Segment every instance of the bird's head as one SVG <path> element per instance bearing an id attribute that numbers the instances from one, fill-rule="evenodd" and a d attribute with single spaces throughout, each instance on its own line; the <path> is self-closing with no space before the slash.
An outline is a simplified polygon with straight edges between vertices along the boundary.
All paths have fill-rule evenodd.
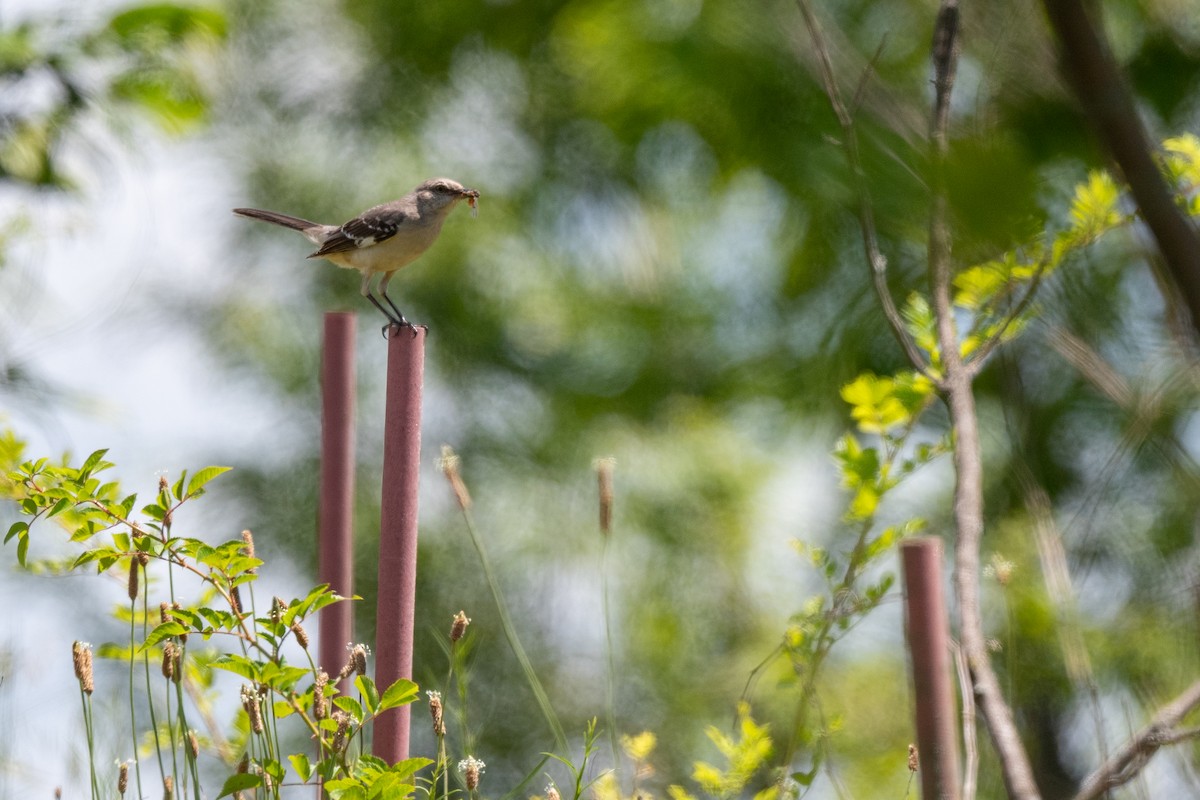
<path id="1" fill-rule="evenodd" d="M 426 181 L 414 190 L 418 206 L 423 210 L 446 213 L 454 207 L 460 200 L 466 200 L 474 212 L 480 193 L 476 190 L 465 187 L 457 181 L 446 178 L 435 178 Z"/>

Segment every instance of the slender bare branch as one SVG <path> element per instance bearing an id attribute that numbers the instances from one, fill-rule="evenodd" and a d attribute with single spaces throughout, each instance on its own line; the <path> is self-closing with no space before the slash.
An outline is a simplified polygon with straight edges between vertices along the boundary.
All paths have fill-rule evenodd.
<path id="1" fill-rule="evenodd" d="M 1040 799 L 1029 759 L 989 658 L 983 629 L 979 590 L 980 550 L 983 527 L 983 481 L 981 448 L 970 367 L 963 361 L 958 342 L 951 297 L 951 242 L 945 173 L 948 142 L 950 99 L 954 84 L 958 52 L 958 8 L 956 0 L 942 0 L 935 28 L 932 57 L 934 69 L 935 98 L 930 133 L 931 159 L 931 200 L 929 246 L 929 278 L 944 375 L 941 388 L 950 413 L 955 442 L 953 453 L 955 472 L 954 513 L 956 529 L 954 580 L 959 604 L 960 643 L 972 681 L 976 701 L 985 721 L 999 760 L 1008 796 L 1016 800 Z"/>
<path id="2" fill-rule="evenodd" d="M 867 259 L 871 269 L 874 287 L 891 330 L 912 365 L 925 376 L 937 382 L 937 377 L 931 373 L 928 361 L 906 329 L 887 282 L 887 260 L 880 250 L 869 186 L 861 162 L 853 117 L 842 98 L 834 73 L 831 59 L 820 25 L 807 0 L 797 0 L 818 57 L 821 77 L 825 91 L 842 131 L 841 143 L 854 183 L 859 202 L 857 214 Z M 861 96 L 864 87 L 861 83 L 855 101 Z"/>
<path id="3" fill-rule="evenodd" d="M 1190 312 L 1193 329 L 1200 333 L 1200 235 L 1193 224 L 1176 204 L 1153 158 L 1153 147 L 1144 129 L 1130 93 L 1104 37 L 1099 33 L 1082 0 L 1043 0 L 1047 15 L 1060 43 L 1064 70 L 1072 85 L 1095 135 L 1103 142 L 1124 176 L 1147 224 L 1157 242 L 1167 267 Z M 1090 4 L 1097 14 L 1098 4 Z"/>
<path id="4" fill-rule="evenodd" d="M 1196 681 L 1170 702 L 1162 707 L 1149 722 L 1108 758 L 1085 780 L 1082 787 L 1072 800 L 1094 800 L 1104 795 L 1110 790 L 1131 780 L 1161 747 L 1183 740 L 1194 738 L 1197 732 L 1193 729 L 1177 732 L 1176 727 L 1188 713 L 1200 705 L 1200 681 Z"/>
<path id="5" fill-rule="evenodd" d="M 962 800 L 975 800 L 977 788 L 979 758 L 976 743 L 976 711 L 969 670 L 961 647 L 955 642 L 953 646 L 953 652 L 962 705 L 962 731 L 965 759 L 962 792 Z"/>

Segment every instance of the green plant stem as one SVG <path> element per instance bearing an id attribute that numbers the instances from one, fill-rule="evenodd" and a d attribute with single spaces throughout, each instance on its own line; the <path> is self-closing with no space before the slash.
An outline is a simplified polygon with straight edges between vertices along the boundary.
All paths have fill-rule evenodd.
<path id="1" fill-rule="evenodd" d="M 148 650 L 143 652 L 143 662 L 147 694 L 147 701 L 155 743 L 155 748 L 160 774 L 164 776 L 168 774 L 165 768 L 162 750 L 162 746 L 155 708 L 153 683 L 151 674 Z M 143 641 L 148 634 L 147 628 L 149 619 L 149 611 L 148 588 L 143 594 Z"/>
<path id="2" fill-rule="evenodd" d="M 611 612 L 609 588 L 609 550 L 611 537 L 606 535 L 603 540 L 602 553 L 602 612 L 605 630 L 605 643 L 607 659 L 606 692 L 606 721 L 608 729 L 614 775 L 619 775 L 620 751 L 615 712 L 615 676 L 616 670 L 611 621 Z"/>
<path id="3" fill-rule="evenodd" d="M 135 780 L 139 798 L 144 796 L 141 780 L 140 763 L 138 744 L 135 699 L 136 605 L 136 598 L 130 598 L 129 667 L 129 704 Z M 145 569 L 138 568 L 142 571 L 141 580 L 142 592 L 147 593 Z"/>
<path id="4" fill-rule="evenodd" d="M 99 800 L 100 795 L 95 768 L 94 735 L 94 727 L 89 694 L 81 689 L 80 693 L 83 711 L 83 717 L 88 750 L 88 755 L 91 797 L 95 800 Z"/>
<path id="5" fill-rule="evenodd" d="M 176 740 L 174 716 L 172 710 L 171 698 L 172 692 L 171 679 L 166 679 L 166 712 L 165 717 L 168 727 L 168 739 L 170 747 L 171 760 L 172 764 L 172 775 L 178 777 L 180 774 L 178 763 L 178 744 Z"/>
<path id="6" fill-rule="evenodd" d="M 463 508 L 462 513 L 473 545 L 480 559 L 483 570 L 496 606 L 504 634 L 521 666 L 538 703 L 543 715 L 555 738 L 556 744 L 560 751 L 566 753 L 569 746 L 563 729 L 544 689 L 516 633 L 499 585 L 469 509 Z"/>

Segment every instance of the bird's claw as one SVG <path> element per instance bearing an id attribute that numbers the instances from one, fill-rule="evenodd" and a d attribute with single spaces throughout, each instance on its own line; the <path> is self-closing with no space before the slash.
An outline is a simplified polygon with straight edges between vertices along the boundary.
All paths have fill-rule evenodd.
<path id="1" fill-rule="evenodd" d="M 416 337 L 418 333 L 418 327 L 428 331 L 428 325 L 415 325 L 403 317 L 398 320 L 391 320 L 382 327 L 381 334 L 385 340 L 389 338 L 391 329 L 408 328 L 411 332 L 412 336 Z"/>

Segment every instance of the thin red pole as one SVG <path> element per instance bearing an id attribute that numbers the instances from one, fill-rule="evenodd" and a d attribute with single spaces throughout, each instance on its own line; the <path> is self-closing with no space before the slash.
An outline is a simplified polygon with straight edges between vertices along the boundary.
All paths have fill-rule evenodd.
<path id="1" fill-rule="evenodd" d="M 353 596 L 352 542 L 355 465 L 355 408 L 356 386 L 355 355 L 355 313 L 331 312 L 324 315 L 321 375 L 322 405 L 319 524 L 318 531 L 318 581 L 329 585 L 334 592 L 345 597 Z M 352 638 L 352 604 L 348 601 L 327 606 L 319 612 L 320 635 L 318 661 L 327 674 L 335 677 L 346 661 L 346 645 Z"/>
<path id="2" fill-rule="evenodd" d="M 912 659 L 919 766 L 924 800 L 957 800 L 960 795 L 957 733 L 948 624 L 942 585 L 942 542 L 937 537 L 914 537 L 901 543 L 904 580 L 908 641 Z"/>
<path id="3" fill-rule="evenodd" d="M 376 658 L 376 682 L 381 692 L 399 678 L 412 679 L 414 616 L 416 580 L 418 479 L 420 460 L 420 428 L 425 329 L 393 326 L 389 330 L 387 377 L 384 430 L 384 452 L 377 613 Z M 391 764 L 407 759 L 409 750 L 410 714 L 408 705 L 382 713 L 375 722 L 373 754 Z"/>

